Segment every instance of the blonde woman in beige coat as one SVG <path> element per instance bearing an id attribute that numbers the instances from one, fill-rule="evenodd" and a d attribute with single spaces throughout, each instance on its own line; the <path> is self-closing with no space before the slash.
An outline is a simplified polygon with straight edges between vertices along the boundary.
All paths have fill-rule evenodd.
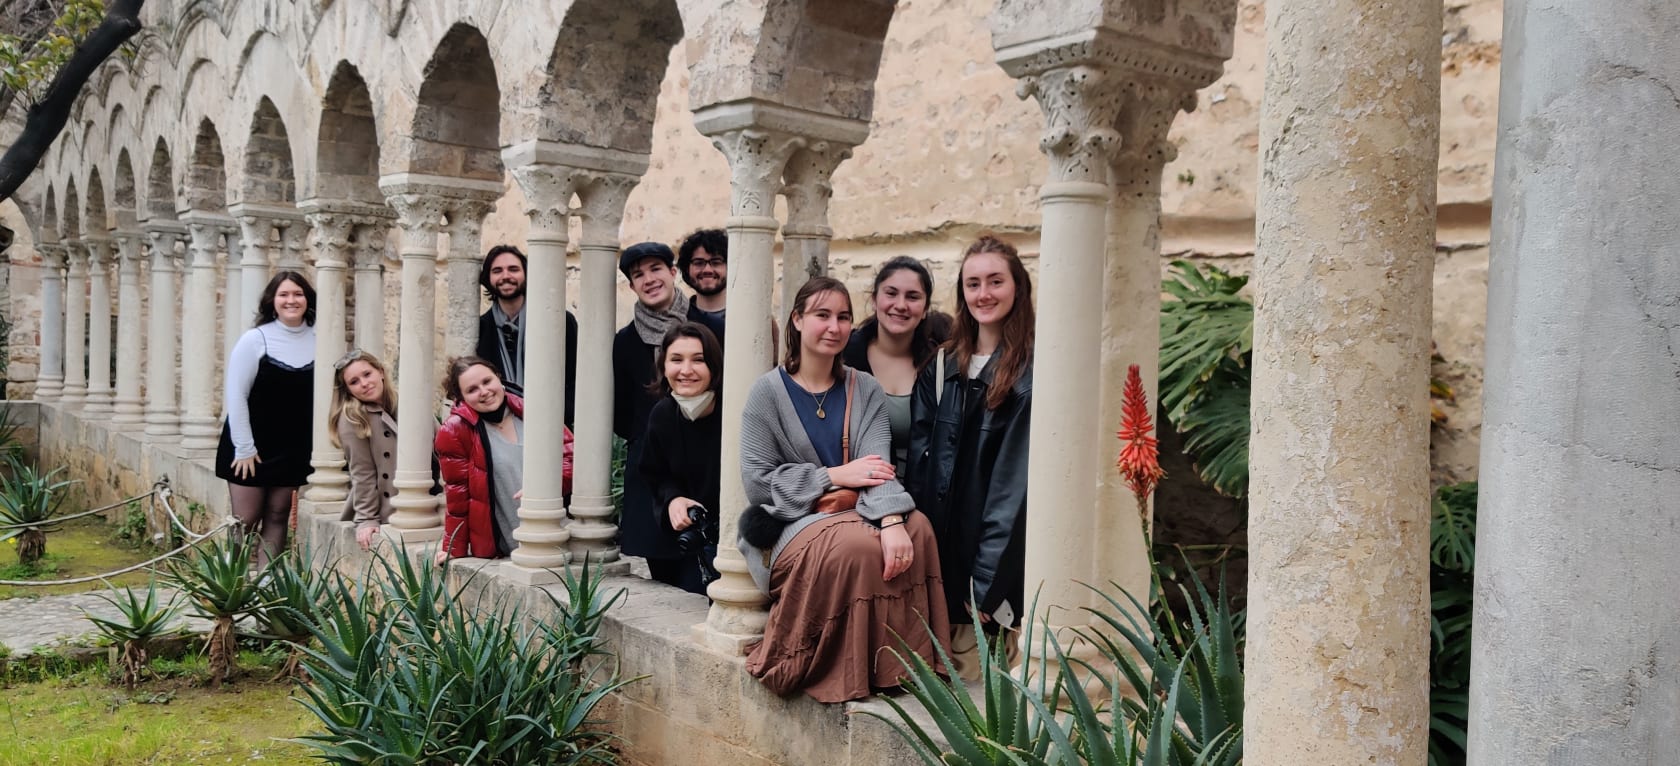
<path id="1" fill-rule="evenodd" d="M 341 519 L 355 522 L 357 543 L 366 550 L 392 512 L 391 499 L 395 493 L 392 483 L 397 446 L 395 392 L 388 383 L 385 365 L 366 351 L 352 350 L 337 363 L 332 405 L 329 420 L 329 433 L 335 444 L 345 452 L 350 480 L 349 492 Z"/>

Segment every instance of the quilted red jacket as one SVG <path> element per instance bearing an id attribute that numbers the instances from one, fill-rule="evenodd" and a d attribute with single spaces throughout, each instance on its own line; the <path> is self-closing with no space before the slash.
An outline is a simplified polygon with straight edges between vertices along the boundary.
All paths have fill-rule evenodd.
<path id="1" fill-rule="evenodd" d="M 446 494 L 445 534 L 444 542 L 452 557 L 496 558 L 499 554 L 496 547 L 492 508 L 493 494 L 484 438 L 478 428 L 479 414 L 467 404 L 458 402 L 436 434 L 434 445 Z M 573 434 L 567 429 L 564 434 L 563 473 L 564 492 L 570 494 L 573 466 Z M 510 393 L 507 397 L 508 408 L 513 415 L 523 418 L 523 400 Z"/>

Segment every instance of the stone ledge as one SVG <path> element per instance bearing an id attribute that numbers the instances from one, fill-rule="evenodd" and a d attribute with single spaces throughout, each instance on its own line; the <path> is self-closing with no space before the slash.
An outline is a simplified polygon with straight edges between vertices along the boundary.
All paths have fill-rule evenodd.
<path id="1" fill-rule="evenodd" d="M 168 475 L 174 495 L 173 508 L 186 521 L 202 532 L 232 513 L 225 482 L 213 474 L 213 451 L 181 449 L 179 436 L 149 437 L 138 429 L 121 430 L 105 416 L 85 416 L 79 407 L 50 403 L 28 403 L 38 409 L 39 461 L 44 468 L 64 467 L 67 478 L 78 480 L 88 507 L 108 504 L 149 491 L 157 478 Z M 186 514 L 190 503 L 200 503 L 207 512 L 195 519 Z M 154 517 L 152 523 L 165 523 L 161 517 Z"/>

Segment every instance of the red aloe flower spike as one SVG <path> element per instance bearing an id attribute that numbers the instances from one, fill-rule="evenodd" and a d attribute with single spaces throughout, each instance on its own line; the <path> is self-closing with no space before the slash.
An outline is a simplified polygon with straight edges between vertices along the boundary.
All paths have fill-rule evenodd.
<path id="1" fill-rule="evenodd" d="M 1158 443 L 1153 434 L 1153 423 L 1148 399 L 1142 383 L 1138 365 L 1130 365 L 1123 393 L 1123 406 L 1121 426 L 1118 435 L 1123 444 L 1117 463 L 1119 471 L 1136 499 L 1146 541 L 1149 535 L 1148 501 L 1157 484 L 1166 475 L 1158 460 Z"/>

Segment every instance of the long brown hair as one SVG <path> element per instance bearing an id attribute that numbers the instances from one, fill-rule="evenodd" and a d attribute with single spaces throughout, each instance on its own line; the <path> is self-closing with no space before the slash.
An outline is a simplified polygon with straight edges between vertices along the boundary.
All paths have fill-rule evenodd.
<path id="1" fill-rule="evenodd" d="M 1015 290 L 1012 306 L 1002 325 L 1000 343 L 996 353 L 993 381 L 988 390 L 985 408 L 994 409 L 1001 405 L 1032 359 L 1036 318 L 1030 279 L 1015 247 L 991 235 L 983 235 L 965 249 L 958 271 L 955 329 L 949 343 L 957 370 L 966 370 L 977 349 L 979 326 L 969 309 L 962 287 L 962 267 L 972 257 L 985 253 L 995 254 L 1006 261 Z"/>
<path id="2" fill-rule="evenodd" d="M 371 435 L 371 421 L 363 403 L 354 397 L 344 379 L 344 372 L 352 363 L 365 362 L 379 373 L 383 380 L 383 391 L 377 405 L 394 419 L 397 415 L 395 391 L 385 365 L 373 354 L 360 350 L 351 350 L 335 365 L 332 402 L 329 417 L 329 439 L 335 447 L 342 448 L 337 428 L 342 420 L 351 423 L 353 433 L 359 438 L 366 439 Z"/>
<path id="3" fill-rule="evenodd" d="M 801 335 L 794 323 L 795 316 L 802 316 L 812 300 L 818 295 L 830 292 L 838 293 L 846 299 L 847 311 L 852 311 L 852 301 L 848 290 L 844 284 L 838 280 L 827 276 L 816 276 L 809 279 L 797 292 L 787 319 L 784 366 L 789 374 L 795 374 L 800 370 L 801 356 Z M 843 353 L 834 355 L 832 374 L 837 381 L 843 379 Z"/>

